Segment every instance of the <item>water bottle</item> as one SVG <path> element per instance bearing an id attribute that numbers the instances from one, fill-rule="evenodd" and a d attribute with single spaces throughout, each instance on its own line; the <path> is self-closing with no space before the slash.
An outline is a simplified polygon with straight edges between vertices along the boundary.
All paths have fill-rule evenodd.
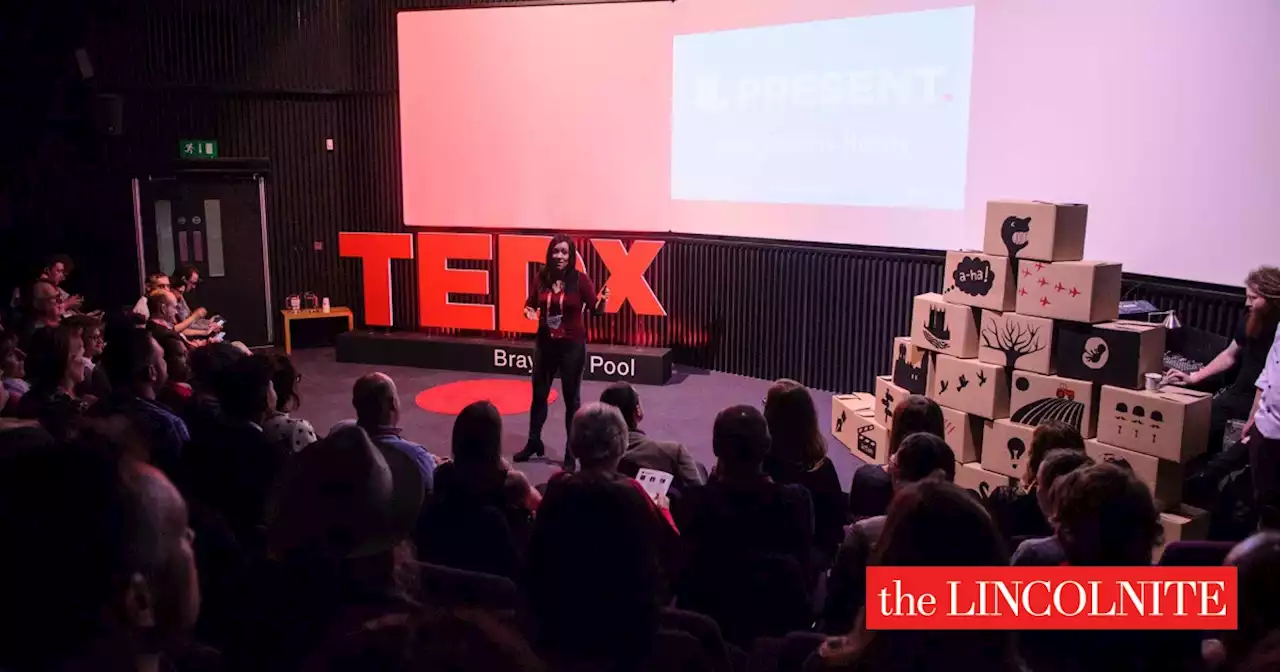
<path id="1" fill-rule="evenodd" d="M 322 312 L 329 313 L 331 308 L 330 299 L 327 297 L 323 297 L 322 302 Z"/>

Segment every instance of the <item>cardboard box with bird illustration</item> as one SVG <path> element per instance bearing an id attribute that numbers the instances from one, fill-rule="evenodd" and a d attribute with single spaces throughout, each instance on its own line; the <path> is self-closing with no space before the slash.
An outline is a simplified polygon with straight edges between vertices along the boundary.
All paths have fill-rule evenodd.
<path id="1" fill-rule="evenodd" d="M 1008 381 L 1003 367 L 983 362 L 976 359 L 960 359 L 940 354 L 937 358 L 930 397 L 940 405 L 987 419 L 996 419 L 1008 417 L 1009 403 Z"/>

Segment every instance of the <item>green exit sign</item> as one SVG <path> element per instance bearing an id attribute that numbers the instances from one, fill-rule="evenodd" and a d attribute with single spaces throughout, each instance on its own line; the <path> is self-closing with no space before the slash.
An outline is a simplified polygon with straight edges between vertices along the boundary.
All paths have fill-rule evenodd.
<path id="1" fill-rule="evenodd" d="M 184 159 L 197 159 L 218 158 L 218 142 L 211 140 L 202 140 L 184 139 L 179 141 L 179 147 L 180 157 Z"/>

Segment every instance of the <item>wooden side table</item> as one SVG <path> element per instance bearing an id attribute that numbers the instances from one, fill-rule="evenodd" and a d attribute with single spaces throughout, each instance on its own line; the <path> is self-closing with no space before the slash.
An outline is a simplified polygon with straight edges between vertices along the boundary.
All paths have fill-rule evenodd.
<path id="1" fill-rule="evenodd" d="M 345 317 L 348 323 L 348 330 L 354 330 L 354 315 L 349 307 L 334 306 L 328 311 L 319 308 L 294 310 L 282 310 L 285 345 L 286 354 L 291 354 L 291 323 L 295 320 L 333 318 Z"/>

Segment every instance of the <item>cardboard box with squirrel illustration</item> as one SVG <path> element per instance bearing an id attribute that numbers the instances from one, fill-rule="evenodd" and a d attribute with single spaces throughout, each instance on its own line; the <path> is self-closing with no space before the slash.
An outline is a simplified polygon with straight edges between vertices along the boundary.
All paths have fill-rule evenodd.
<path id="1" fill-rule="evenodd" d="M 967 306 L 945 302 L 941 294 L 929 293 L 914 297 L 910 339 L 912 344 L 921 348 L 961 358 L 975 358 L 978 354 L 978 331 L 980 310 Z"/>
<path id="2" fill-rule="evenodd" d="M 940 354 L 937 359 L 930 397 L 941 405 L 988 419 L 1008 418 L 1009 402 L 1008 382 L 1003 367 L 986 363 L 976 359 L 960 359 Z"/>
<path id="3" fill-rule="evenodd" d="M 945 300 L 952 303 L 1000 311 L 1012 311 L 1016 304 L 1016 283 L 1010 259 L 974 251 L 948 251 L 944 267 L 943 294 Z"/>
<path id="4" fill-rule="evenodd" d="M 1047 261 L 1070 261 L 1083 259 L 1088 206 L 1081 204 L 1061 204 L 1039 201 L 998 200 L 988 202 L 985 221 L 983 250 L 988 254 L 1014 258 Z"/>

